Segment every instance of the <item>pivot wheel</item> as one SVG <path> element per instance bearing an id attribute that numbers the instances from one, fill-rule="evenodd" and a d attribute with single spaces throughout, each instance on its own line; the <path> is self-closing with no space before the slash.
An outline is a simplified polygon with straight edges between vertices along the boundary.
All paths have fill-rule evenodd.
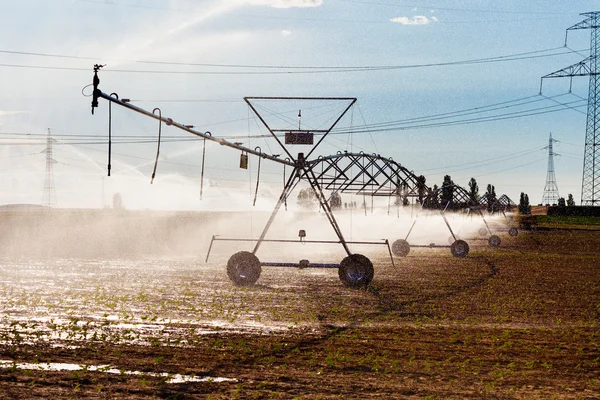
<path id="1" fill-rule="evenodd" d="M 233 283 L 238 286 L 248 286 L 254 284 L 260 276 L 261 272 L 261 267 L 259 259 L 252 253 L 247 251 L 241 251 L 231 256 L 227 264 L 227 272 L 228 276 Z"/>
<path id="2" fill-rule="evenodd" d="M 366 257 L 360 254 L 351 254 L 343 259 L 340 264 L 338 272 L 340 279 L 345 286 L 352 288 L 366 288 L 372 280 L 374 276 L 374 267 L 370 260 Z"/>
<path id="3" fill-rule="evenodd" d="M 510 228 L 508 232 L 510 236 L 514 236 L 513 237 L 518 235 L 518 229 L 514 227 L 513 227 L 511 228 Z"/>
<path id="4" fill-rule="evenodd" d="M 450 248 L 451 250 L 452 255 L 456 257 L 465 257 L 468 255 L 469 251 L 469 247 L 468 243 L 463 240 L 456 240 L 456 241 L 452 243 Z"/>
<path id="5" fill-rule="evenodd" d="M 501 241 L 500 237 L 496 235 L 492 235 L 488 240 L 488 242 L 489 246 L 493 247 L 497 247 L 500 245 Z"/>
<path id="6" fill-rule="evenodd" d="M 410 251 L 410 246 L 408 242 L 406 240 L 402 239 L 397 239 L 399 240 L 394 241 L 391 248 L 393 254 L 399 257 L 404 257 L 408 255 Z"/>

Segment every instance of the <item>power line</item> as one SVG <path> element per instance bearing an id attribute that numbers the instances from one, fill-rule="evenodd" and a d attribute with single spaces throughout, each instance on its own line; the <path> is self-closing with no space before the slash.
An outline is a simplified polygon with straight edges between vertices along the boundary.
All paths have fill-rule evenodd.
<path id="1" fill-rule="evenodd" d="M 175 75 L 266 75 L 299 74 L 343 73 L 356 72 L 373 72 L 420 68 L 468 65 L 476 64 L 502 62 L 548 57 L 567 54 L 571 54 L 573 50 L 554 52 L 565 47 L 553 48 L 513 54 L 475 59 L 444 62 L 400 65 L 343 66 L 302 66 L 223 64 L 182 63 L 159 61 L 126 61 L 132 63 L 144 63 L 187 66 L 250 69 L 267 69 L 267 71 L 189 71 L 116 69 L 105 68 L 104 72 Z M 1 63 L 0 67 L 22 68 L 50 70 L 79 71 L 89 72 L 89 68 L 35 65 Z M 11 51 L 7 50 L 0 50 L 0 53 L 6 53 L 45 57 L 55 57 L 91 60 L 92 58 L 86 57 L 41 53 Z M 553 51 L 549 54 L 539 54 Z"/>
<path id="2" fill-rule="evenodd" d="M 447 170 L 450 168 L 469 166 L 469 168 L 463 168 L 455 170 L 451 170 L 447 172 L 454 172 L 464 170 L 464 169 L 475 168 L 509 160 L 510 159 L 516 158 L 531 154 L 543 149 L 543 148 L 536 147 L 518 152 L 508 155 L 491 158 L 481 161 L 475 161 L 466 163 L 450 165 L 450 166 L 432 168 L 428 169 L 423 169 L 419 172 L 432 171 L 442 171 Z"/>
<path id="3" fill-rule="evenodd" d="M 478 178 L 482 176 L 486 176 L 495 174 L 512 170 L 537 163 L 538 163 L 545 160 L 545 158 L 541 158 L 534 161 L 518 165 L 513 167 L 507 168 L 502 169 L 487 173 L 483 174 L 478 174 L 474 176 L 472 176 Z M 463 177 L 455 179 L 457 180 L 470 179 L 470 177 Z"/>
<path id="4" fill-rule="evenodd" d="M 376 128 L 358 129 L 349 129 L 329 133 L 332 135 L 343 135 L 357 133 L 369 133 L 428 128 L 452 126 L 488 122 L 545 114 L 572 109 L 572 104 L 584 102 L 578 99 L 577 101 L 542 107 L 520 111 L 489 116 L 452 121 L 424 124 L 402 125 L 403 124 L 389 125 L 379 129 L 375 123 Z M 153 136 L 133 136 L 129 137 L 125 136 L 115 139 L 121 144 L 141 144 L 156 143 L 156 139 L 151 139 Z M 68 144 L 95 144 L 102 145 L 107 144 L 107 141 L 96 141 L 100 136 L 94 135 L 90 135 L 86 141 L 81 140 L 82 136 L 76 136 L 79 138 L 71 142 L 63 141 Z M 192 137 L 185 137 L 169 136 L 164 139 L 165 142 L 188 142 L 201 140 L 200 138 Z M 5 141 L 4 145 L 22 145 L 43 144 L 42 142 L 38 143 L 17 142 L 7 143 Z M 218 136 L 221 138 L 242 139 L 248 136 Z M 271 137 L 271 135 L 255 135 L 251 138 L 266 138 Z M 18 133 L 0 133 L 0 135 L 4 134 L 13 135 Z M 36 136 L 30 140 L 39 140 Z M 584 106 L 584 103 L 577 106 L 578 107 Z M 32 135 L 22 133 L 21 135 Z M 10 140 L 1 138 L 0 140 Z"/>
<path id="5" fill-rule="evenodd" d="M 542 101 L 542 97 L 536 100 L 524 102 L 523 101 L 538 97 L 541 97 L 538 95 L 534 95 L 530 96 L 524 97 L 518 99 L 501 102 L 484 106 L 480 106 L 472 108 L 443 113 L 405 119 L 364 125 L 354 127 L 357 129 L 365 129 L 378 127 L 391 126 L 413 122 L 425 122 L 433 120 L 446 119 L 462 116 L 493 111 L 500 109 L 514 107 L 535 102 Z M 337 130 L 344 129 L 342 128 L 338 128 Z"/>
<path id="6" fill-rule="evenodd" d="M 360 0 L 337 0 L 342 2 L 382 6 L 398 8 L 398 7 L 415 9 L 413 8 L 422 8 L 446 11 L 455 11 L 479 13 L 508 14 L 538 15 L 579 15 L 579 13 L 567 12 L 546 12 L 524 11 L 507 10 L 481 9 L 459 8 L 438 7 L 431 5 L 408 5 L 404 4 L 400 5 L 396 3 L 392 4 L 383 2 Z"/>
<path id="7" fill-rule="evenodd" d="M 573 102 L 543 107 L 516 112 L 507 113 L 484 117 L 473 118 L 454 121 L 442 122 L 426 124 L 402 125 L 400 124 L 390 127 L 359 130 L 349 131 L 351 130 L 334 132 L 336 134 L 363 133 L 370 133 L 379 132 L 398 131 L 414 129 L 441 127 L 464 125 L 476 123 L 489 122 L 545 114 L 561 111 L 569 110 L 571 105 L 575 103 L 579 103 L 578 107 L 586 106 L 579 100 Z"/>

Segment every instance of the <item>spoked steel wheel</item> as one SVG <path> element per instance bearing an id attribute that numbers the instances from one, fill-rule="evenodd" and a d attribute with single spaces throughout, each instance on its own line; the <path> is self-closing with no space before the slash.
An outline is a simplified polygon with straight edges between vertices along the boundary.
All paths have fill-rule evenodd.
<path id="1" fill-rule="evenodd" d="M 348 256 L 341 261 L 338 272 L 340 279 L 345 286 L 352 288 L 366 288 L 372 280 L 374 276 L 374 270 L 373 265 L 367 257 L 359 254 L 353 254 Z"/>
<path id="2" fill-rule="evenodd" d="M 496 235 L 492 235 L 488 240 L 488 242 L 489 246 L 493 247 L 497 247 L 500 245 L 501 241 L 500 237 Z"/>
<path id="3" fill-rule="evenodd" d="M 406 240 L 402 239 L 397 239 L 399 240 L 394 241 L 391 247 L 392 253 L 397 256 L 402 257 L 404 257 L 408 255 L 410 251 L 410 246 L 408 242 Z"/>
<path id="4" fill-rule="evenodd" d="M 458 257 L 465 257 L 468 255 L 469 251 L 469 247 L 468 243 L 463 240 L 457 240 L 451 244 L 451 252 L 453 256 Z"/>
<path id="5" fill-rule="evenodd" d="M 241 251 L 231 256 L 227 264 L 227 273 L 229 278 L 235 285 L 242 286 L 246 286 L 254 284 L 259 279 L 261 272 L 261 267 L 259 259 L 251 252 Z"/>

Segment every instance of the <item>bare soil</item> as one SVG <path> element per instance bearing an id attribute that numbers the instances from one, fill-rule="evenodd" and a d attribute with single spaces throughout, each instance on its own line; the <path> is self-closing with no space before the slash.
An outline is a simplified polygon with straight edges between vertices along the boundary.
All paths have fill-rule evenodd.
<path id="1" fill-rule="evenodd" d="M 375 279 L 367 290 L 351 290 L 342 286 L 335 270 L 264 268 L 257 285 L 247 288 L 235 287 L 227 278 L 224 268 L 228 255 L 222 254 L 208 264 L 192 260 L 65 258 L 36 259 L 14 258 L 0 260 L 0 360 L 16 362 L 13 367 L 0 368 L 0 399 L 37 398 L 159 398 L 248 399 L 483 398 L 600 399 L 600 232 L 553 230 L 540 232 L 520 232 L 515 239 L 503 234 L 500 248 L 488 248 L 485 241 L 471 241 L 471 253 L 464 259 L 452 257 L 448 249 L 414 249 L 392 267 L 387 251 L 364 249 L 375 265 Z M 91 366 L 106 365 L 123 371 L 122 375 L 96 371 L 47 371 L 40 366 L 57 362 Z M 148 373 L 184 374 L 215 378 L 204 382 L 170 383 L 165 378 Z M 40 368 L 18 369 L 17 363 L 36 363 Z M 236 379 L 219 383 L 218 378 Z M 124 371 L 139 371 L 131 376 Z"/>

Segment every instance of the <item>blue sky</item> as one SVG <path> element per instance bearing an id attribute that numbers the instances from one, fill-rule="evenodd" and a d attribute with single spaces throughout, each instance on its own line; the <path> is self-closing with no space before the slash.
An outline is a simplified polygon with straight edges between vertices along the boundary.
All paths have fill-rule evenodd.
<path id="1" fill-rule="evenodd" d="M 238 152 L 209 144 L 206 169 L 209 185 L 204 203 L 198 201 L 201 143 L 171 142 L 162 147 L 157 180 L 148 185 L 156 148 L 154 143 L 114 144 L 113 176 L 106 178 L 106 145 L 96 144 L 107 136 L 107 103 L 103 101 L 93 117 L 89 111 L 89 95 L 93 63 L 107 64 L 100 75 L 102 91 L 137 100 L 136 104 L 149 110 L 159 106 L 163 114 L 217 136 L 240 136 L 245 145 L 278 151 L 262 139 L 247 138 L 263 132 L 241 98 L 245 96 L 357 96 L 358 102 L 341 126 L 351 128 L 469 110 L 469 114 L 435 120 L 438 126 L 416 127 L 411 122 L 397 123 L 392 130 L 340 135 L 327 141 L 317 153 L 325 155 L 341 150 L 365 151 L 391 157 L 418 174 L 425 174 L 428 185 L 440 184 L 446 172 L 462 187 L 474 176 L 482 190 L 489 182 L 516 201 L 523 190 L 535 204 L 541 200 L 546 175 L 548 134 L 559 140 L 554 151 L 563 155 L 555 160 L 557 182 L 562 196 L 572 193 L 577 201 L 580 197 L 585 119 L 588 78 L 575 78 L 571 94 L 568 79 L 545 80 L 543 94 L 554 100 L 538 96 L 540 77 L 579 61 L 589 55 L 589 29 L 569 33 L 569 48 L 563 48 L 565 30 L 585 18 L 578 14 L 595 10 L 597 2 L 494 1 L 289 0 L 170 1 L 166 0 L 25 0 L 0 3 L 0 184 L 0 203 L 40 203 L 45 165 L 43 136 L 49 127 L 56 139 L 54 172 L 59 207 L 99 207 L 109 202 L 113 192 L 121 192 L 129 208 L 174 208 L 197 209 L 220 205 L 235 192 L 248 205 L 256 177 L 256 159 L 248 171 L 238 169 Z M 116 135 L 156 137 L 156 121 L 113 108 L 113 130 Z M 263 163 L 264 208 L 274 204 L 268 195 L 280 191 L 281 165 Z M 466 119 L 496 116 L 528 110 L 538 115 L 479 123 L 464 123 Z M 453 62 L 499 57 L 519 60 L 448 65 Z M 344 71 L 340 68 L 398 66 L 388 70 Z M 562 111 L 540 114 L 541 108 L 553 106 Z M 186 137 L 185 133 L 167 129 L 163 134 Z M 494 110 L 482 114 L 483 107 L 498 103 Z M 569 103 L 575 110 L 559 104 Z"/>

